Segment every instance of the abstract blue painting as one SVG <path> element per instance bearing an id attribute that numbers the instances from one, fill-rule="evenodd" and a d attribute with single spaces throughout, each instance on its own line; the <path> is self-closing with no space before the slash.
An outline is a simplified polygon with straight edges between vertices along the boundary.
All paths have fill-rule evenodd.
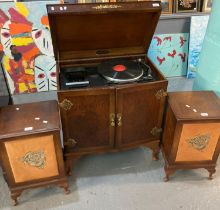
<path id="1" fill-rule="evenodd" d="M 155 35 L 152 40 L 148 53 L 149 57 L 162 73 L 167 77 L 181 76 L 186 75 L 187 71 L 188 46 L 189 42 L 189 34 L 187 33 L 180 33 L 178 34 L 165 34 Z"/>
<path id="2" fill-rule="evenodd" d="M 204 16 L 192 16 L 191 18 L 190 37 L 189 50 L 188 69 L 187 74 L 187 78 L 195 78 L 198 66 L 200 52 L 201 52 L 203 42 L 206 31 L 207 25 L 208 25 L 209 17 L 208 15 Z"/>

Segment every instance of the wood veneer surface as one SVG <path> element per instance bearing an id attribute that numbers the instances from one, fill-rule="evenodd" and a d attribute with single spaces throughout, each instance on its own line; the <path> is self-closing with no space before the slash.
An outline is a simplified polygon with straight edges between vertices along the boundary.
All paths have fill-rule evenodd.
<path id="1" fill-rule="evenodd" d="M 184 124 L 183 127 L 177 152 L 176 161 L 201 161 L 212 160 L 220 135 L 220 123 L 206 123 L 204 124 Z M 189 139 L 193 138 L 200 135 L 209 135 L 210 137 L 209 141 L 207 145 L 203 150 L 199 150 L 195 149 L 192 145 L 188 143 Z"/>
<path id="2" fill-rule="evenodd" d="M 4 143 L 5 145 L 13 175 L 16 183 L 44 178 L 55 176 L 59 175 L 58 171 L 57 162 L 54 145 L 53 140 L 53 135 L 46 135 L 48 136 L 38 137 L 31 137 L 27 139 L 23 139 L 21 138 L 14 141 L 9 141 Z M 35 167 L 23 162 L 22 159 L 27 153 L 32 152 L 38 152 L 40 151 L 44 152 L 45 156 L 45 167 L 43 168 L 39 168 Z"/>

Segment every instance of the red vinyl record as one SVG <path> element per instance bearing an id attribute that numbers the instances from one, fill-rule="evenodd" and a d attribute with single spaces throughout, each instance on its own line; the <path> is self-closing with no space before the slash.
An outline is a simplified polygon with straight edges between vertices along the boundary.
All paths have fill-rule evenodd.
<path id="1" fill-rule="evenodd" d="M 139 63 L 131 60 L 128 60 L 116 59 L 114 60 L 106 61 L 102 63 L 98 66 L 98 70 L 101 75 L 106 79 L 109 81 L 111 81 L 117 83 L 130 82 L 138 80 L 143 74 L 143 71 L 141 67 L 140 69 Z"/>

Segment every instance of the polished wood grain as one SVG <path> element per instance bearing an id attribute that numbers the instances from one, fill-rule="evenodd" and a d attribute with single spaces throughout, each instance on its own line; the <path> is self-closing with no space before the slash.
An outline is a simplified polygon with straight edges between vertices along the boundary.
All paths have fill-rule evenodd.
<path id="1" fill-rule="evenodd" d="M 65 60 L 79 61 L 83 59 L 100 59 L 98 58 L 107 59 L 114 56 L 133 55 L 140 56 L 145 54 L 149 46 L 157 24 L 161 11 L 160 1 L 146 1 L 142 2 L 127 2 L 99 4 L 67 4 L 65 9 L 60 10 L 60 5 L 48 5 L 47 8 L 53 43 L 54 52 L 56 60 L 62 61 Z M 157 6 L 152 6 L 156 4 Z"/>
<path id="2" fill-rule="evenodd" d="M 194 119 L 192 120 L 209 119 L 219 119 L 220 117 L 220 108 L 219 110 L 220 103 L 217 96 L 216 95 L 213 91 L 196 91 L 196 93 L 192 92 L 187 92 L 169 93 L 169 102 L 172 109 L 177 119 L 182 120 L 187 120 Z M 202 118 L 201 113 L 206 113 L 209 115 Z"/>
<path id="3" fill-rule="evenodd" d="M 67 180 L 64 167 L 62 148 L 60 138 L 60 120 L 57 102 L 55 101 L 46 101 L 48 102 L 43 102 L 20 105 L 14 105 L 0 109 L 0 126 L 5 130 L 1 130 L 0 139 L 0 153 L 3 169 L 3 173 L 11 192 L 11 197 L 14 201 L 14 205 L 18 205 L 18 198 L 24 190 L 37 187 L 46 186 L 53 184 L 63 187 L 66 193 L 69 193 Z M 22 158 L 28 153 L 33 152 L 38 152 L 43 151 L 46 157 L 44 168 L 37 168 L 31 165 L 24 163 Z M 28 131 L 24 131 L 24 126 L 32 126 L 32 130 Z M 11 132 L 12 124 L 15 130 Z M 3 125 L 2 118 L 6 125 Z M 35 117 L 41 118 L 36 120 Z M 47 120 L 47 123 L 42 122 Z M 19 107 L 19 110 L 15 109 Z M 30 162 L 30 159 L 26 160 Z"/>
<path id="4" fill-rule="evenodd" d="M 111 115 L 115 114 L 115 92 L 114 88 L 95 88 L 91 89 L 74 90 L 66 91 L 61 91 L 58 93 L 59 101 L 62 102 L 65 98 L 71 101 L 73 105 L 70 110 L 67 111 L 61 108 L 61 114 L 63 125 L 64 141 L 68 143 L 68 139 L 74 139 L 77 143 L 73 146 L 66 146 L 64 151 L 71 151 L 75 153 L 86 152 L 109 148 L 108 149 L 114 148 L 114 143 L 115 127 L 111 125 Z M 115 117 L 113 115 L 113 120 L 115 121 Z"/>
<path id="5" fill-rule="evenodd" d="M 220 150 L 220 111 L 219 100 L 213 91 L 195 91 L 193 92 L 183 92 L 169 93 L 168 98 L 168 102 L 162 145 L 162 150 L 165 161 L 165 165 L 164 169 L 166 174 L 164 180 L 168 181 L 170 176 L 178 169 L 184 169 L 205 168 L 209 173 L 209 179 L 212 179 L 212 177 L 215 172 L 216 163 Z M 201 115 L 201 113 L 209 113 L 205 116 Z M 203 141 L 206 136 L 207 142 Z M 192 142 L 194 142 L 194 146 Z"/>
<path id="6" fill-rule="evenodd" d="M 46 101 L 42 102 L 38 102 L 34 103 L 26 104 L 11 105 L 0 108 L 0 140 L 6 138 L 24 135 L 28 135 L 31 133 L 36 133 L 40 132 L 56 130 L 60 129 L 60 125 L 58 120 L 59 118 L 58 105 L 56 101 Z M 32 130 L 26 131 L 24 129 L 32 126 Z M 46 123 L 42 122 L 46 120 Z"/>
<path id="7" fill-rule="evenodd" d="M 116 113 L 120 113 L 122 117 L 121 122 L 122 125 L 117 127 L 116 134 L 116 145 L 119 147 L 123 147 L 123 146 L 152 141 L 159 138 L 160 135 L 153 136 L 151 132 L 154 127 L 161 128 L 162 117 L 164 106 L 165 98 L 157 99 L 156 96 L 157 92 L 162 89 L 166 90 L 166 83 L 153 83 L 149 84 L 145 84 L 136 85 L 132 87 L 127 86 L 123 87 L 118 86 L 116 89 L 116 94 L 117 102 L 116 106 L 117 108 Z"/>
<path id="8" fill-rule="evenodd" d="M 145 146 L 149 148 L 153 151 L 152 155 L 154 160 L 158 159 L 160 137 L 160 133 L 152 135 L 152 130 L 161 130 L 162 119 L 166 94 L 157 99 L 158 92 L 162 91 L 166 92 L 167 86 L 167 81 L 157 68 L 146 55 L 160 16 L 161 10 L 161 5 L 159 1 L 149 1 L 139 2 L 121 2 L 97 4 L 73 4 L 63 5 L 61 10 L 59 5 L 48 5 L 47 8 L 51 29 L 55 57 L 57 61 L 57 75 L 59 85 L 59 72 L 64 71 L 68 67 L 97 67 L 101 62 L 117 58 L 133 59 L 141 59 L 151 68 L 156 80 L 151 82 L 147 82 L 142 84 L 132 83 L 117 85 L 106 85 L 97 87 L 77 88 L 70 90 L 63 90 L 58 87 L 58 96 L 60 107 L 64 138 L 64 154 L 66 170 L 69 175 L 71 174 L 73 163 L 82 156 L 87 154 L 119 151 L 141 146 Z"/>

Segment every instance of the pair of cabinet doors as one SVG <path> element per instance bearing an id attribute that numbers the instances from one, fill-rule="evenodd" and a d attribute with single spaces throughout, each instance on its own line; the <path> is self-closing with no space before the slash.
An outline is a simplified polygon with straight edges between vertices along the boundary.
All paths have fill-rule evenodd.
<path id="1" fill-rule="evenodd" d="M 67 150 L 72 150 L 75 152 L 89 152 L 106 150 L 111 149 L 117 149 L 126 148 L 137 146 L 151 141 L 158 140 L 159 137 L 152 134 L 152 129 L 161 127 L 162 118 L 164 107 L 165 97 L 158 97 L 158 93 L 162 90 L 166 90 L 166 83 L 162 82 L 152 82 L 152 83 L 119 85 L 110 87 L 94 88 L 78 89 L 66 91 L 59 91 L 58 95 L 60 106 L 64 138 L 64 144 L 68 146 L 68 141 L 72 140 L 74 143 L 74 147 L 67 147 Z"/>

